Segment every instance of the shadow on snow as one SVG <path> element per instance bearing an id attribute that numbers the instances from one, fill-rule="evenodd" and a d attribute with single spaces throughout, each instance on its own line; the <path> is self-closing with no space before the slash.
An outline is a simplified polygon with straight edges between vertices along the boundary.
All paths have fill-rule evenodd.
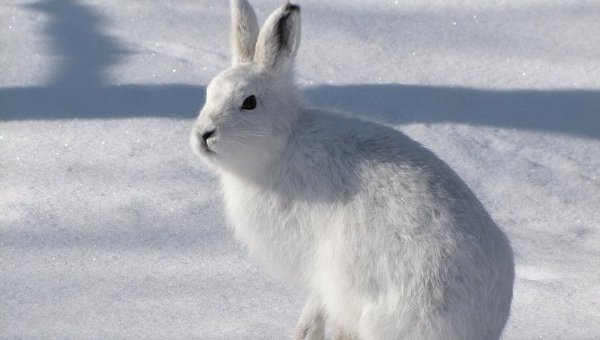
<path id="1" fill-rule="evenodd" d="M 130 53 L 118 40 L 103 33 L 104 19 L 93 7 L 68 0 L 49 0 L 28 5 L 31 10 L 42 12 L 50 18 L 44 30 L 59 61 L 55 67 L 47 86 L 0 88 L 0 121 L 40 119 L 158 117 L 189 118 L 195 117 L 204 100 L 205 87 L 182 84 L 152 85 L 111 85 L 105 75 L 109 68 Z M 508 90 L 504 91 L 430 86 L 391 84 L 366 84 L 341 86 L 318 86 L 305 89 L 304 93 L 311 104 L 338 109 L 392 124 L 419 122 L 430 123 L 445 122 L 566 134 L 591 138 L 600 138 L 600 91 L 588 90 Z"/>

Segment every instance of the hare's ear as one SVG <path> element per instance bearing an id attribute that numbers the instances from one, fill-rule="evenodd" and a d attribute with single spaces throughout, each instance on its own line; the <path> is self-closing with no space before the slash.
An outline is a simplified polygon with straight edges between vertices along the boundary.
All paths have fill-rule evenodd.
<path id="1" fill-rule="evenodd" d="M 289 2 L 273 12 L 266 21 L 262 28 L 258 37 L 254 59 L 255 63 L 262 66 L 266 69 L 272 70 L 276 72 L 291 70 L 291 66 L 299 46 L 300 38 L 300 7 L 297 5 L 292 5 Z"/>
<path id="2" fill-rule="evenodd" d="M 255 47 L 259 31 L 258 21 L 255 13 L 251 5 L 245 0 L 231 0 L 231 31 L 232 63 L 235 64 L 243 62 L 252 62 L 255 50 Z"/>

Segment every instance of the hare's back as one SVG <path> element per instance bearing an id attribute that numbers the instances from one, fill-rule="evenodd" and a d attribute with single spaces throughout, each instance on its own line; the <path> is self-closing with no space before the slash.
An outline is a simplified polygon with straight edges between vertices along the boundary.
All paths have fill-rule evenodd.
<path id="1" fill-rule="evenodd" d="M 305 153 L 300 157 L 311 160 L 303 165 L 304 178 L 301 185 L 314 186 L 313 192 L 322 193 L 313 197 L 327 198 L 316 202 L 332 203 L 343 210 L 344 221 L 342 228 L 346 228 L 342 235 L 347 235 L 354 246 L 370 251 L 388 249 L 392 258 L 403 255 L 406 251 L 425 254 L 432 260 L 443 262 L 456 256 L 457 273 L 467 269 L 458 267 L 478 266 L 483 263 L 488 265 L 483 271 L 496 271 L 489 264 L 493 262 L 503 262 L 502 268 L 512 268 L 512 256 L 507 239 L 463 180 L 444 162 L 432 152 L 397 130 L 378 124 L 333 113 L 312 110 L 305 117 L 302 143 Z"/>

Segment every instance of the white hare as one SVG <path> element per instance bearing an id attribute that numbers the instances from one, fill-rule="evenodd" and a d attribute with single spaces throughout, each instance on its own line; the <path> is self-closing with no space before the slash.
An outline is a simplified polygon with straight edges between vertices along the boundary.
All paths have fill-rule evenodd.
<path id="1" fill-rule="evenodd" d="M 273 12 L 260 30 L 252 7 L 246 0 L 231 0 L 233 66 L 215 77 L 207 88 L 207 100 L 191 133 L 191 144 L 196 153 L 220 174 L 227 215 L 236 236 L 260 260 L 295 283 L 305 287 L 309 297 L 297 326 L 296 339 L 324 339 L 326 319 L 333 326 L 335 339 L 478 339 L 499 339 L 508 317 L 512 296 L 514 269 L 512 253 L 507 239 L 463 181 L 442 161 L 431 152 L 395 129 L 334 113 L 304 107 L 293 81 L 293 61 L 300 42 L 300 8 L 288 3 Z"/>

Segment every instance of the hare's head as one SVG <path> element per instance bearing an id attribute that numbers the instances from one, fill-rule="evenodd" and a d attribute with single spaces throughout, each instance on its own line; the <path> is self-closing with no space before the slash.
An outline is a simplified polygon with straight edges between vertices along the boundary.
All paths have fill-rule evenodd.
<path id="1" fill-rule="evenodd" d="M 246 0 L 231 0 L 232 22 L 231 42 L 232 52 L 232 66 L 215 77 L 207 88 L 206 102 L 191 133 L 191 146 L 201 158 L 222 169 L 237 172 L 247 172 L 258 171 L 281 153 L 286 146 L 295 121 L 301 109 L 296 88 L 293 82 L 293 61 L 297 51 L 300 39 L 300 10 L 298 6 L 287 3 L 273 12 L 260 30 L 254 10 Z"/>

